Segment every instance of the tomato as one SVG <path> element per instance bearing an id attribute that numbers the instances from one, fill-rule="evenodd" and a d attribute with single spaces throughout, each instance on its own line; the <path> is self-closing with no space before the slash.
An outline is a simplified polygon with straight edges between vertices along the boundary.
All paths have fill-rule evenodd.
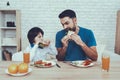
<path id="1" fill-rule="evenodd" d="M 84 66 L 91 64 L 92 61 L 90 60 L 86 60 L 83 62 Z"/>
<path id="2" fill-rule="evenodd" d="M 53 64 L 49 63 L 46 63 L 45 66 L 51 66 Z"/>

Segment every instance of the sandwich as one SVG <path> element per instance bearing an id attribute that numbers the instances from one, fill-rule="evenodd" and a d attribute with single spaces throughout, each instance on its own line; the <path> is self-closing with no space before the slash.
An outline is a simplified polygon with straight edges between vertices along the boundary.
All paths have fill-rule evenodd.
<path id="1" fill-rule="evenodd" d="M 76 32 L 72 31 L 69 30 L 67 34 L 68 35 L 70 36 L 71 35 L 75 33 Z"/>
<path id="2" fill-rule="evenodd" d="M 39 48 L 43 48 L 49 45 L 50 43 L 50 41 L 41 41 L 39 44 Z"/>

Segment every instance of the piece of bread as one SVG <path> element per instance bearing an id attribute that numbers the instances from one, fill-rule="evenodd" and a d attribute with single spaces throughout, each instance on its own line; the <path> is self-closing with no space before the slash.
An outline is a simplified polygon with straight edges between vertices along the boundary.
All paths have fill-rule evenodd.
<path id="1" fill-rule="evenodd" d="M 47 46 L 49 46 L 50 42 L 49 40 L 44 41 L 46 40 L 42 41 L 39 43 L 39 48 L 43 48 Z"/>
<path id="2" fill-rule="evenodd" d="M 75 33 L 76 32 L 71 31 L 68 31 L 67 35 L 71 35 Z"/>

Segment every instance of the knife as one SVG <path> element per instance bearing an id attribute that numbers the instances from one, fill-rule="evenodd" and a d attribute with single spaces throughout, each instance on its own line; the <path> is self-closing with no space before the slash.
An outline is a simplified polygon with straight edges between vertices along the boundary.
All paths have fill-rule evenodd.
<path id="1" fill-rule="evenodd" d="M 61 66 L 56 63 L 56 66 L 59 68 L 61 68 Z"/>

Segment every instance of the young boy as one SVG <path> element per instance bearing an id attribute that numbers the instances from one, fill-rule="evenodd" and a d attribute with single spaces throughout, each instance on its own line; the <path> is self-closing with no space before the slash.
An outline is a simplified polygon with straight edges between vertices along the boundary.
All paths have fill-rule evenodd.
<path id="1" fill-rule="evenodd" d="M 50 41 L 48 40 L 44 40 L 43 35 L 44 37 L 44 32 L 41 28 L 37 27 L 35 27 L 31 28 L 28 32 L 27 37 L 29 41 L 30 45 L 28 45 L 24 52 L 16 53 L 12 56 L 12 60 L 15 61 L 19 61 L 23 60 L 23 53 L 25 52 L 29 52 L 30 54 L 30 61 L 47 60 L 45 59 L 47 59 L 47 55 L 50 54 L 54 55 L 55 57 L 57 55 L 57 51 L 55 47 L 56 46 L 52 46 Z M 15 57 L 19 56 L 19 59 Z M 22 58 L 20 58 L 21 55 Z"/>

